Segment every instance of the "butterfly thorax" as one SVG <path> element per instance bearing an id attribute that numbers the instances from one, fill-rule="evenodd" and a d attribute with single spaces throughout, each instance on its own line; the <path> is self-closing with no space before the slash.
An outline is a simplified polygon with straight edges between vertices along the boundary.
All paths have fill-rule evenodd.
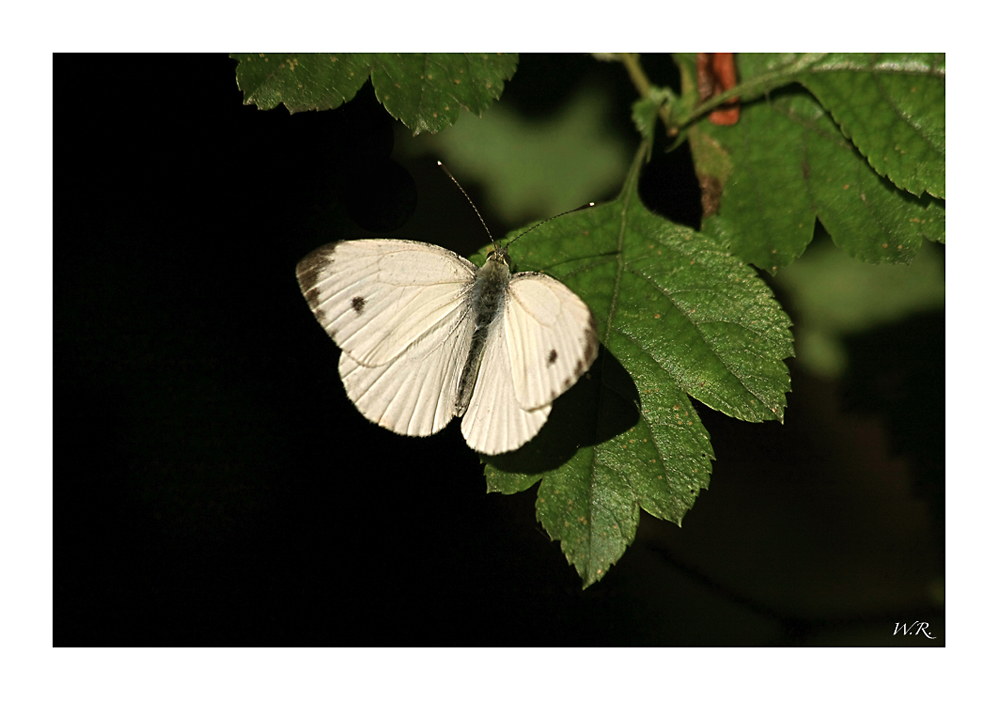
<path id="1" fill-rule="evenodd" d="M 471 295 L 471 313 L 476 321 L 467 360 L 461 373 L 455 407 L 456 416 L 463 415 L 469 404 L 477 379 L 486 343 L 491 325 L 501 318 L 511 275 L 509 261 L 505 249 L 496 249 L 490 253 L 485 264 L 476 274 Z"/>

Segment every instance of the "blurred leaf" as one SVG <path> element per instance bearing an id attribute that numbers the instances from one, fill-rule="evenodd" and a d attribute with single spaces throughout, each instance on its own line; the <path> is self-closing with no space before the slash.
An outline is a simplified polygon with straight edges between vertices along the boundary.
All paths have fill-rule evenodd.
<path id="1" fill-rule="evenodd" d="M 796 356 L 799 362 L 811 372 L 829 377 L 836 377 L 846 368 L 846 351 L 842 339 L 846 335 L 896 321 L 920 312 L 942 308 L 945 300 L 944 260 L 937 246 L 923 246 L 910 266 L 871 266 L 851 258 L 831 244 L 827 238 L 810 247 L 801 259 L 784 271 L 778 279 L 780 285 L 792 295 L 797 313 L 795 330 Z"/>
<path id="2" fill-rule="evenodd" d="M 291 113 L 308 110 L 334 109 L 352 98 L 370 76 L 376 96 L 390 114 L 417 134 L 423 131 L 435 133 L 456 122 L 462 106 L 478 116 L 503 92 L 504 84 L 516 70 L 517 58 L 516 54 L 231 54 L 240 62 L 236 70 L 237 82 L 244 95 L 244 104 L 255 104 L 262 109 L 272 109 L 283 102 Z"/>
<path id="3" fill-rule="evenodd" d="M 399 148 L 410 155 L 429 154 L 444 161 L 464 181 L 474 180 L 482 185 L 488 205 L 508 222 L 518 222 L 575 208 L 610 190 L 615 191 L 626 175 L 632 147 L 604 125 L 609 109 L 608 97 L 603 93 L 591 89 L 581 91 L 553 117 L 545 120 L 529 119 L 499 103 L 481 119 L 466 119 L 442 134 L 401 143 Z"/>
<path id="4" fill-rule="evenodd" d="M 724 185 L 732 174 L 732 157 L 721 143 L 699 128 L 693 128 L 688 131 L 691 151 L 695 156 L 695 168 L 701 193 L 702 217 L 707 220 L 715 217 L 719 212 Z"/>
<path id="5" fill-rule="evenodd" d="M 541 477 L 537 503 L 538 518 L 588 586 L 600 579 L 634 539 L 640 507 L 658 518 L 680 523 L 701 489 L 707 488 L 713 456 L 709 438 L 687 395 L 725 414 L 748 421 L 782 420 L 789 380 L 783 359 L 793 354 L 788 319 L 753 269 L 729 255 L 708 237 L 660 218 L 645 208 L 637 194 L 637 175 L 642 155 L 641 150 L 621 195 L 612 202 L 560 218 L 535 231 L 514 245 L 511 253 L 521 269 L 546 271 L 569 285 L 588 303 L 599 323 L 603 347 L 588 376 L 556 402 L 549 421 L 537 438 L 516 452 L 490 458 L 485 472 L 489 490 L 510 493 L 528 488 Z"/>

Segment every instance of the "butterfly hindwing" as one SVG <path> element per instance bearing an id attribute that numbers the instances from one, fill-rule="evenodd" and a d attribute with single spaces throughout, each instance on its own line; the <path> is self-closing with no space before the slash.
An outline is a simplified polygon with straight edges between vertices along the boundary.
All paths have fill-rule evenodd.
<path id="1" fill-rule="evenodd" d="M 433 352 L 404 354 L 380 366 L 370 367 L 361 366 L 346 352 L 340 353 L 339 372 L 348 396 L 362 414 L 371 421 L 400 434 L 412 436 L 426 436 L 438 432 L 454 418 L 459 376 L 468 352 L 472 329 L 469 324 L 457 328 L 451 338 L 453 342 L 440 344 Z"/>
<path id="2" fill-rule="evenodd" d="M 510 355 L 504 332 L 506 317 L 501 315 L 494 323 L 485 346 L 478 376 L 472 396 L 461 425 L 462 433 L 468 445 L 478 452 L 491 455 L 507 452 L 518 448 L 534 437 L 545 423 L 551 409 L 550 405 L 543 406 L 533 411 L 524 410 L 516 398 L 511 373 Z"/>

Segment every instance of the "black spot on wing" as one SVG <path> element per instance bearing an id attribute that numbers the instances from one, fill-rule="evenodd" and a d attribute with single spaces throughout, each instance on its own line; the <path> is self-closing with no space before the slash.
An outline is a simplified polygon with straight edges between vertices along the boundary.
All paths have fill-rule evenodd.
<path id="1" fill-rule="evenodd" d="M 553 365 L 556 361 L 558 357 L 558 352 L 553 348 L 548 355 L 547 362 L 549 366 Z"/>
<path id="2" fill-rule="evenodd" d="M 365 297 L 357 296 L 351 299 L 351 306 L 357 315 L 361 315 L 364 309 L 366 302 Z"/>

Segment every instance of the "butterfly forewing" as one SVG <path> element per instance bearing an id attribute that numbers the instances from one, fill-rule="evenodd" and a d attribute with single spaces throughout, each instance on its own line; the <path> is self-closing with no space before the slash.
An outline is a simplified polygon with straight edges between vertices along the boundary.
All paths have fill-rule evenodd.
<path id="1" fill-rule="evenodd" d="M 467 357 L 473 326 L 467 292 L 477 269 L 470 262 L 443 248 L 422 243 L 397 240 L 342 241 L 319 248 L 300 262 L 297 271 L 300 287 L 317 319 L 342 350 L 339 371 L 348 396 L 365 418 L 397 433 L 423 437 L 441 430 L 454 416 L 459 374 Z"/>
<path id="2" fill-rule="evenodd" d="M 296 268 L 299 284 L 314 314 L 336 343 L 358 363 L 367 366 L 379 366 L 403 354 L 434 353 L 464 321 L 468 303 L 466 293 L 474 279 L 476 267 L 455 253 L 430 244 L 397 240 L 374 239 L 340 242 L 321 247 L 302 260 Z"/>
<path id="3" fill-rule="evenodd" d="M 596 323 L 588 306 L 564 284 L 549 276 L 539 273 L 519 273 L 511 280 L 505 314 L 505 342 L 509 349 L 512 381 L 517 401 L 523 409 L 532 409 L 549 404 L 573 385 L 590 366 L 596 357 L 598 346 Z"/>

